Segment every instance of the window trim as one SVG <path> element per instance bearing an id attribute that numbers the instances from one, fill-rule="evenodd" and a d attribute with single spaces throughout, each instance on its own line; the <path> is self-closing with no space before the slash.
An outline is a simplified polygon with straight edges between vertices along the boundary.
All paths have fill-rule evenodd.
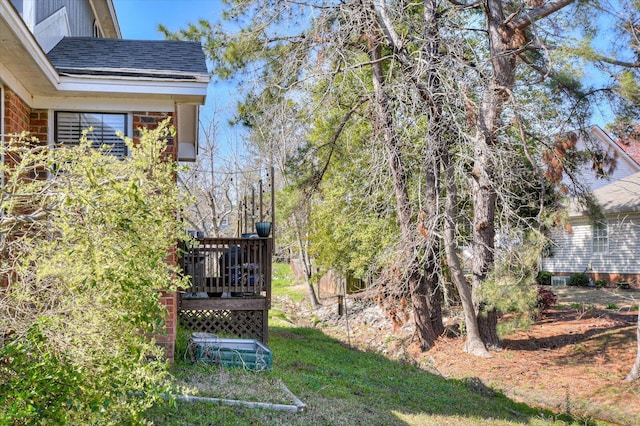
<path id="1" fill-rule="evenodd" d="M 592 222 L 591 227 L 591 244 L 592 254 L 597 254 L 601 255 L 609 253 L 610 242 L 608 220 L 603 220 Z M 601 233 L 604 229 L 604 235 Z M 597 247 L 600 250 L 596 250 Z"/>

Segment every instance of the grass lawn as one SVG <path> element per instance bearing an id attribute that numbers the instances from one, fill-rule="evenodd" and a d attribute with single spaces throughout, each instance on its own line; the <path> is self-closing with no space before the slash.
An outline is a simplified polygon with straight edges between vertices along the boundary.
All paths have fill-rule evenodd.
<path id="1" fill-rule="evenodd" d="M 498 425 L 597 424 L 584 419 L 574 421 L 564 416 L 518 403 L 485 387 L 481 383 L 446 379 L 405 363 L 390 360 L 381 355 L 352 349 L 316 329 L 281 326 L 270 328 L 269 346 L 273 353 L 273 371 L 255 373 L 236 368 L 225 368 L 203 365 L 193 365 L 181 356 L 186 347 L 186 331 L 177 342 L 176 362 L 172 372 L 177 384 L 190 388 L 180 391 L 193 395 L 281 404 L 292 404 L 291 399 L 282 388 L 282 383 L 307 405 L 307 411 L 296 413 L 255 408 L 234 407 L 213 403 L 191 403 L 171 401 L 150 410 L 146 413 L 146 419 L 158 425 L 439 425 Z M 286 285 L 280 283 L 278 293 Z"/>

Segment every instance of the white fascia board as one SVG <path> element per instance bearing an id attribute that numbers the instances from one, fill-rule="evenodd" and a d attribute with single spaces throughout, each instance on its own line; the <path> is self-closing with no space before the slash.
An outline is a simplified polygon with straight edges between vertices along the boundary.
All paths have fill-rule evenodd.
<path id="1" fill-rule="evenodd" d="M 150 95 L 178 95 L 200 97 L 204 98 L 207 93 L 208 79 L 204 81 L 165 80 L 151 79 L 128 79 L 106 78 L 104 76 L 82 77 L 78 77 L 62 76 L 60 83 L 57 87 L 59 91 L 64 92 L 103 93 L 120 93 Z"/>
<path id="2" fill-rule="evenodd" d="M 20 15 L 16 13 L 15 9 L 11 6 L 9 1 L 0 1 L 0 14 L 6 21 L 13 32 L 21 42 L 28 53 L 38 64 L 43 73 L 52 85 L 56 86 L 59 82 L 59 75 L 38 43 L 35 37 L 32 33 L 26 26 Z"/>

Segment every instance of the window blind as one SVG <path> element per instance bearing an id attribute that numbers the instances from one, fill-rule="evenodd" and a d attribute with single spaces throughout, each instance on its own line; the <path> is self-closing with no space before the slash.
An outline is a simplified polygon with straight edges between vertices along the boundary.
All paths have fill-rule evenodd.
<path id="1" fill-rule="evenodd" d="M 125 143 L 117 134 L 118 131 L 126 134 L 126 122 L 127 118 L 126 114 L 103 113 L 56 112 L 56 143 L 73 146 L 78 146 L 83 131 L 92 128 L 92 130 L 88 132 L 87 137 L 93 148 L 98 149 L 105 145 L 107 146 L 107 152 L 119 158 L 124 158 L 127 154 L 127 148 Z"/>

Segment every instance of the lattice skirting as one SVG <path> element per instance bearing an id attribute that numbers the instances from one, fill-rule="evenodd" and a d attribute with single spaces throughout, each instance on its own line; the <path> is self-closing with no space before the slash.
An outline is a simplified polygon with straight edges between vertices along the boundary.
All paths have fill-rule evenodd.
<path id="1" fill-rule="evenodd" d="M 230 310 L 180 310 L 178 315 L 181 326 L 188 330 L 213 333 L 225 337 L 234 337 L 254 339 L 264 342 L 265 338 L 264 334 L 263 311 L 259 310 L 234 311 Z"/>

